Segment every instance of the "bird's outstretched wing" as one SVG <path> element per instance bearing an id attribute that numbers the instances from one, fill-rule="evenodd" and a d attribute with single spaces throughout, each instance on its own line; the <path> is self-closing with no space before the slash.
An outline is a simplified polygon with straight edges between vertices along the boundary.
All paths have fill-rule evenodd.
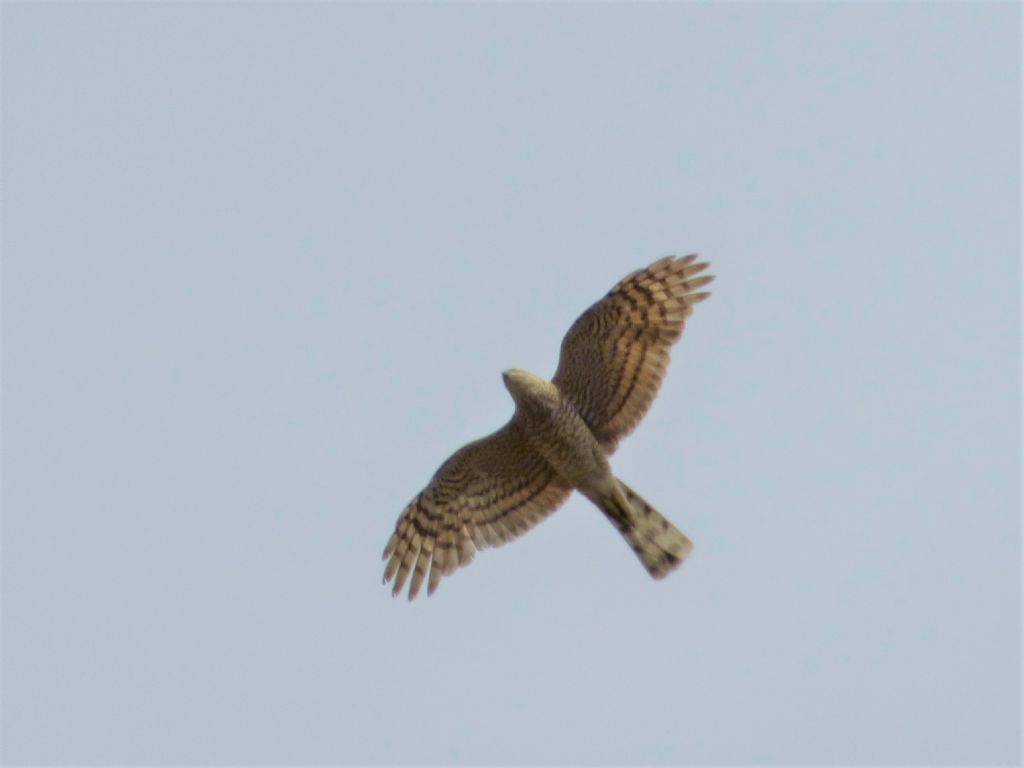
<path id="1" fill-rule="evenodd" d="M 707 266 L 707 262 L 695 263 L 697 256 L 693 254 L 682 258 L 666 257 L 624 278 L 607 295 L 584 312 L 571 327 L 563 340 L 558 368 L 552 381 L 575 405 L 604 449 L 610 453 L 621 439 L 636 427 L 653 402 L 666 371 L 671 347 L 681 336 L 685 322 L 696 304 L 711 294 L 697 291 L 714 278 L 700 274 Z"/>
<path id="2" fill-rule="evenodd" d="M 518 420 L 514 418 L 496 433 L 463 446 L 443 464 L 428 484 L 404 510 L 384 551 L 387 564 L 384 576 L 385 583 L 394 578 L 393 595 L 399 595 L 411 571 L 409 599 L 415 598 L 429 570 L 428 595 L 433 593 L 442 577 L 469 563 L 477 549 L 499 545 L 520 535 L 541 521 L 561 505 L 572 490 L 528 444 Z"/>

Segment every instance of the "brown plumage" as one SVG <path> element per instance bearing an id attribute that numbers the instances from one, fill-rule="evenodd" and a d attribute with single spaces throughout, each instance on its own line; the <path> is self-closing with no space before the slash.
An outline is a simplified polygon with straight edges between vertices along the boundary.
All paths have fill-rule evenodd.
<path id="1" fill-rule="evenodd" d="M 563 340 L 558 368 L 551 382 L 515 368 L 502 374 L 517 407 L 511 420 L 496 433 L 463 446 L 442 465 L 426 487 L 404 510 L 384 551 L 386 583 L 394 579 L 393 595 L 400 593 L 410 575 L 409 600 L 413 599 L 426 579 L 430 595 L 443 577 L 471 561 L 476 550 L 501 544 L 525 532 L 557 509 L 575 488 L 596 504 L 622 534 L 652 576 L 660 579 L 680 564 L 693 548 L 689 540 L 635 492 L 613 476 L 607 460 L 623 437 L 633 430 L 651 406 L 667 370 L 671 346 L 678 340 L 694 305 L 710 295 L 699 290 L 714 278 L 699 274 L 708 266 L 691 255 L 682 258 L 666 257 L 626 277 L 578 318 Z"/>

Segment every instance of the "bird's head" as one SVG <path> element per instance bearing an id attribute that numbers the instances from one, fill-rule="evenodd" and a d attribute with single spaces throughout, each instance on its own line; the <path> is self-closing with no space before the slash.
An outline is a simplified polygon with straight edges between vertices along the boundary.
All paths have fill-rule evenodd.
<path id="1" fill-rule="evenodd" d="M 558 389 L 549 382 L 529 372 L 519 369 L 509 369 L 502 373 L 504 384 L 518 405 L 524 406 L 544 403 L 550 405 L 558 402 Z"/>

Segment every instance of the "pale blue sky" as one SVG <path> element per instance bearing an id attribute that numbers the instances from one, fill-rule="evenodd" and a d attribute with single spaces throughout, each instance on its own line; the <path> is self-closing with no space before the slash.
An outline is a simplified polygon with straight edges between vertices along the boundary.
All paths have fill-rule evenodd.
<path id="1" fill-rule="evenodd" d="M 3 4 L 3 758 L 12 764 L 223 763 L 1004 763 L 1020 761 L 1020 10 L 1018 4 L 809 4 Z M 579 313 L 625 274 L 665 254 L 693 251 L 713 262 L 715 294 L 693 316 L 652 413 L 614 458 L 614 470 L 693 538 L 695 554 L 671 579 L 653 583 L 610 525 L 578 496 L 522 540 L 480 556 L 427 600 L 391 600 L 379 556 L 399 512 L 453 449 L 500 426 L 513 410 L 499 371 L 513 366 L 551 375 L 562 335 Z"/>

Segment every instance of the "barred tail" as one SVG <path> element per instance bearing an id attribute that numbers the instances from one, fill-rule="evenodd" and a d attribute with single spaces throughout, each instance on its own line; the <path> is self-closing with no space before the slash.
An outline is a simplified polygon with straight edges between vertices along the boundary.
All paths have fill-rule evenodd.
<path id="1" fill-rule="evenodd" d="M 653 578 L 660 579 L 666 576 L 690 555 L 693 547 L 692 542 L 665 518 L 619 479 L 618 484 L 623 492 L 600 500 L 598 506 L 621 533 Z"/>

